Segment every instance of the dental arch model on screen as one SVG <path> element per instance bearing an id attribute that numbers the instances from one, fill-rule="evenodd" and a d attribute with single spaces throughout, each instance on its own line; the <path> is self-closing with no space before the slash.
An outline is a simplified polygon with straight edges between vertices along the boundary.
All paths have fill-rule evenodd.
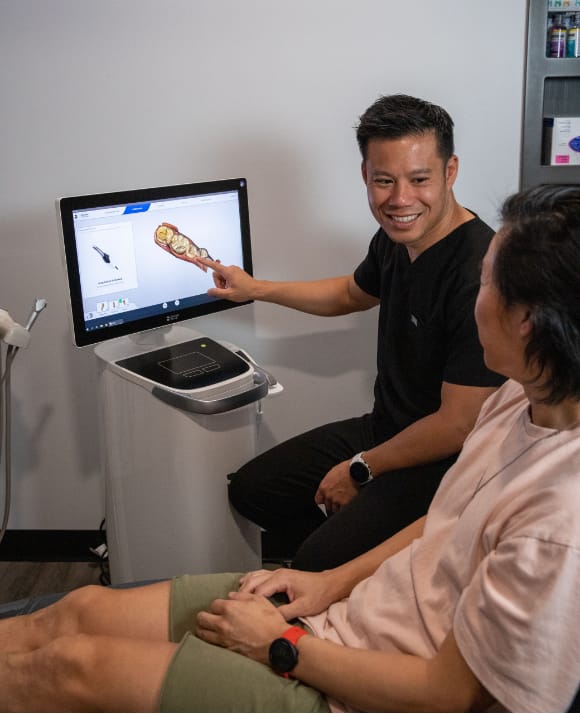
<path id="1" fill-rule="evenodd" d="M 197 246 L 190 238 L 180 232 L 177 227 L 169 223 L 164 222 L 158 226 L 155 232 L 154 239 L 159 246 L 175 257 L 195 264 L 195 259 L 199 257 L 213 259 L 210 255 L 207 249 Z"/>

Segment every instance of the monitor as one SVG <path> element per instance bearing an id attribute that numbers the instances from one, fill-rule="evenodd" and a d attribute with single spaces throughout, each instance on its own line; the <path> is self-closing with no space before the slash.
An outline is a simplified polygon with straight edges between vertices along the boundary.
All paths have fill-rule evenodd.
<path id="1" fill-rule="evenodd" d="M 213 284 L 211 271 L 204 272 L 192 260 L 197 256 L 208 256 L 225 264 L 237 264 L 252 275 L 252 268 L 247 183 L 243 178 L 62 198 L 57 202 L 63 240 L 75 345 L 80 347 L 233 308 L 241 304 L 208 296 L 207 291 Z"/>

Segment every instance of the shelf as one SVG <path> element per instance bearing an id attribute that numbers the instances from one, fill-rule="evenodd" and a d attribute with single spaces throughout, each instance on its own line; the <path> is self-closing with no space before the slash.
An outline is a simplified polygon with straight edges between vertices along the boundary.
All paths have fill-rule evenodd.
<path id="1" fill-rule="evenodd" d="M 571 76 L 578 76 L 580 73 L 580 58 L 549 58 L 542 56 L 532 59 L 530 63 L 534 70 L 539 70 L 546 76 L 562 77 Z"/>
<path id="2" fill-rule="evenodd" d="M 580 184 L 580 166 L 544 166 L 540 165 L 535 168 L 534 174 L 535 180 L 530 183 L 524 184 L 523 187 L 539 184 Z"/>

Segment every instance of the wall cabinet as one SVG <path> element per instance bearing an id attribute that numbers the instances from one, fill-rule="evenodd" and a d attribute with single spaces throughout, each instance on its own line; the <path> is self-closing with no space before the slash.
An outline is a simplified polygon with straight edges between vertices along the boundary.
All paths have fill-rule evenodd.
<path id="1" fill-rule="evenodd" d="M 571 156 L 567 157 L 564 153 L 559 154 L 553 149 L 556 135 L 553 125 L 554 118 L 577 118 L 577 122 L 566 122 L 574 129 L 578 126 L 576 135 L 580 135 L 580 57 L 549 57 L 549 19 L 572 20 L 574 12 L 580 14 L 580 0 L 528 0 L 528 22 L 521 171 L 521 183 L 523 188 L 542 183 L 580 184 L 580 140 L 572 143 L 578 150 L 570 150 Z"/>

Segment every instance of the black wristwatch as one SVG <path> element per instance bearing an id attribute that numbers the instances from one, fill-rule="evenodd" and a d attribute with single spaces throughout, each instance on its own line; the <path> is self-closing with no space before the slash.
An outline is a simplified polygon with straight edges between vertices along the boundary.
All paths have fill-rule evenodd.
<path id="1" fill-rule="evenodd" d="M 369 466 L 363 458 L 363 452 L 360 452 L 352 458 L 349 466 L 350 474 L 352 479 L 358 487 L 366 485 L 373 479 L 373 475 Z"/>
<path id="2" fill-rule="evenodd" d="M 275 672 L 287 678 L 290 678 L 290 672 L 295 669 L 298 663 L 298 651 L 296 644 L 300 638 L 308 633 L 303 629 L 296 626 L 292 626 L 285 631 L 281 637 L 272 641 L 269 650 L 269 659 L 270 665 Z"/>

